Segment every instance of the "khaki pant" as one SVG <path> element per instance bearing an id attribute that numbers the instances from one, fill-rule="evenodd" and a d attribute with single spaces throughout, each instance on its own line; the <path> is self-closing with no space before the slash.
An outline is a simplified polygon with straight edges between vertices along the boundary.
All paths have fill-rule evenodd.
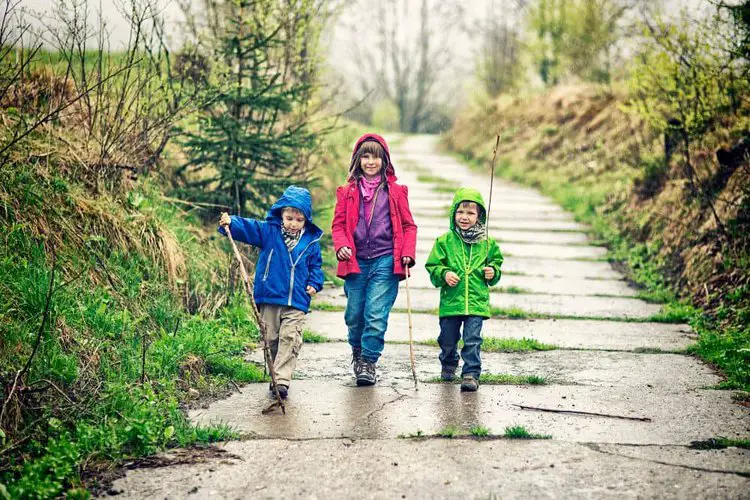
<path id="1" fill-rule="evenodd" d="M 278 384 L 289 386 L 303 341 L 303 336 L 305 313 L 292 307 L 266 304 L 259 304 L 260 315 L 267 328 L 268 341 Z"/>

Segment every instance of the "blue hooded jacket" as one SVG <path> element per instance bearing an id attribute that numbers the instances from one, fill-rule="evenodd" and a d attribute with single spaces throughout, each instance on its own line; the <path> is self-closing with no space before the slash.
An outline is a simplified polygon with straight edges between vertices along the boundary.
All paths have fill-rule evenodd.
<path id="1" fill-rule="evenodd" d="M 237 216 L 231 216 L 230 232 L 234 239 L 260 248 L 260 253 L 256 267 L 254 286 L 254 296 L 257 304 L 270 304 L 294 307 L 308 313 L 311 299 L 305 290 L 308 285 L 319 291 L 323 288 L 324 276 L 321 268 L 322 260 L 319 240 L 324 232 L 312 222 L 312 200 L 308 190 L 297 186 L 290 186 L 268 212 L 265 221 L 244 218 Z M 290 252 L 286 247 L 282 234 L 281 212 L 283 207 L 292 207 L 301 211 L 306 219 L 304 232 L 296 246 Z M 224 227 L 219 227 L 219 233 L 225 234 Z"/>

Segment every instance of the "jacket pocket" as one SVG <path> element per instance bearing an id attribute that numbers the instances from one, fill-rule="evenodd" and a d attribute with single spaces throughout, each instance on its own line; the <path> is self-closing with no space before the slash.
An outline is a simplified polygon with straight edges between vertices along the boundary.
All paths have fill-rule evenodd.
<path id="1" fill-rule="evenodd" d="M 271 261 L 273 255 L 274 249 L 272 248 L 270 252 L 267 260 L 266 267 L 264 272 L 263 279 L 264 283 L 267 280 L 270 269 Z"/>

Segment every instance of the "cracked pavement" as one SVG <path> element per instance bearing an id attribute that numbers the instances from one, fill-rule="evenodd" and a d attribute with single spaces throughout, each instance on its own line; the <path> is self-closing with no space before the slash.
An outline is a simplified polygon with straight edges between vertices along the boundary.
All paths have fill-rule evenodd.
<path id="1" fill-rule="evenodd" d="M 330 342 L 303 346 L 285 414 L 261 415 L 260 410 L 269 403 L 267 384 L 247 384 L 241 391 L 188 415 L 197 424 L 226 423 L 238 431 L 243 439 L 218 445 L 226 454 L 208 454 L 204 460 L 129 471 L 110 488 L 124 498 L 566 498 L 750 498 L 750 449 L 697 450 L 690 443 L 717 437 L 744 438 L 750 437 L 750 408 L 732 400 L 732 392 L 712 389 L 722 378 L 709 366 L 684 352 L 697 338 L 688 326 L 644 321 L 661 307 L 641 300 L 616 269 L 601 259 L 606 250 L 588 243 L 587 229 L 537 191 L 495 179 L 491 231 L 506 254 L 505 275 L 492 294 L 493 305 L 550 315 L 539 319 L 492 319 L 485 322 L 483 336 L 534 339 L 560 348 L 541 352 L 482 352 L 484 373 L 540 376 L 546 385 L 482 385 L 476 394 L 461 393 L 455 384 L 424 383 L 439 375 L 438 348 L 431 345 L 415 345 L 416 372 L 421 384 L 414 390 L 409 358 L 407 314 L 392 312 L 376 387 L 357 388 L 353 381 L 343 312 L 314 310 L 308 317 L 308 329 L 328 337 Z M 447 228 L 447 209 L 451 196 L 417 179 L 423 172 L 479 188 L 487 199 L 487 178 L 437 151 L 434 136 L 410 136 L 392 150 L 400 182 L 409 186 L 411 207 L 418 225 L 418 263 L 410 283 L 412 303 L 428 311 L 438 307 L 437 293 L 427 279 L 422 265 L 435 237 Z M 437 316 L 423 312 L 413 315 L 415 340 L 425 342 L 438 337 Z M 651 419 L 645 422 L 596 416 L 526 411 L 515 405 L 599 413 Z M 506 426 L 523 425 L 530 433 L 550 434 L 551 440 L 512 440 L 501 437 Z M 443 429 L 453 427 L 464 437 L 477 425 L 492 431 L 492 439 L 434 437 Z M 321 294 L 317 301 L 342 304 L 341 289 L 333 287 Z M 248 362 L 262 362 L 261 353 L 251 353 Z M 397 307 L 404 307 L 405 292 L 401 290 Z M 431 437 L 412 439 L 418 432 Z"/>

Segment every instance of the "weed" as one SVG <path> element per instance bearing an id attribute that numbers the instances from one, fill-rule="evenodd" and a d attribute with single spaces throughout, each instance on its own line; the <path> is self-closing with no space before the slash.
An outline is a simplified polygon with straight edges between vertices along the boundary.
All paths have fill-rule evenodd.
<path id="1" fill-rule="evenodd" d="M 471 435 L 477 437 L 486 437 L 490 436 L 490 431 L 488 428 L 481 426 L 478 425 L 476 426 L 471 427 L 470 432 Z"/>
<path id="2" fill-rule="evenodd" d="M 735 447 L 745 449 L 750 449 L 750 439 L 736 439 L 721 437 L 713 438 L 703 441 L 692 441 L 689 448 L 701 450 L 724 449 L 730 447 Z"/>
<path id="3" fill-rule="evenodd" d="M 454 426 L 447 426 L 438 432 L 438 436 L 445 438 L 451 438 L 455 437 L 458 433 L 458 429 Z"/>
<path id="4" fill-rule="evenodd" d="M 322 343 L 329 342 L 329 338 L 325 336 L 308 330 L 303 331 L 303 343 Z"/>
<path id="5" fill-rule="evenodd" d="M 534 339 L 526 338 L 507 338 L 487 337 L 483 339 L 482 350 L 486 352 L 518 352 L 541 351 L 546 351 L 558 349 L 558 347 L 554 345 L 542 343 Z"/>
<path id="6" fill-rule="evenodd" d="M 504 437 L 511 439 L 550 439 L 553 437 L 550 435 L 534 434 L 527 431 L 525 427 L 518 425 L 506 427 L 504 431 Z"/>

